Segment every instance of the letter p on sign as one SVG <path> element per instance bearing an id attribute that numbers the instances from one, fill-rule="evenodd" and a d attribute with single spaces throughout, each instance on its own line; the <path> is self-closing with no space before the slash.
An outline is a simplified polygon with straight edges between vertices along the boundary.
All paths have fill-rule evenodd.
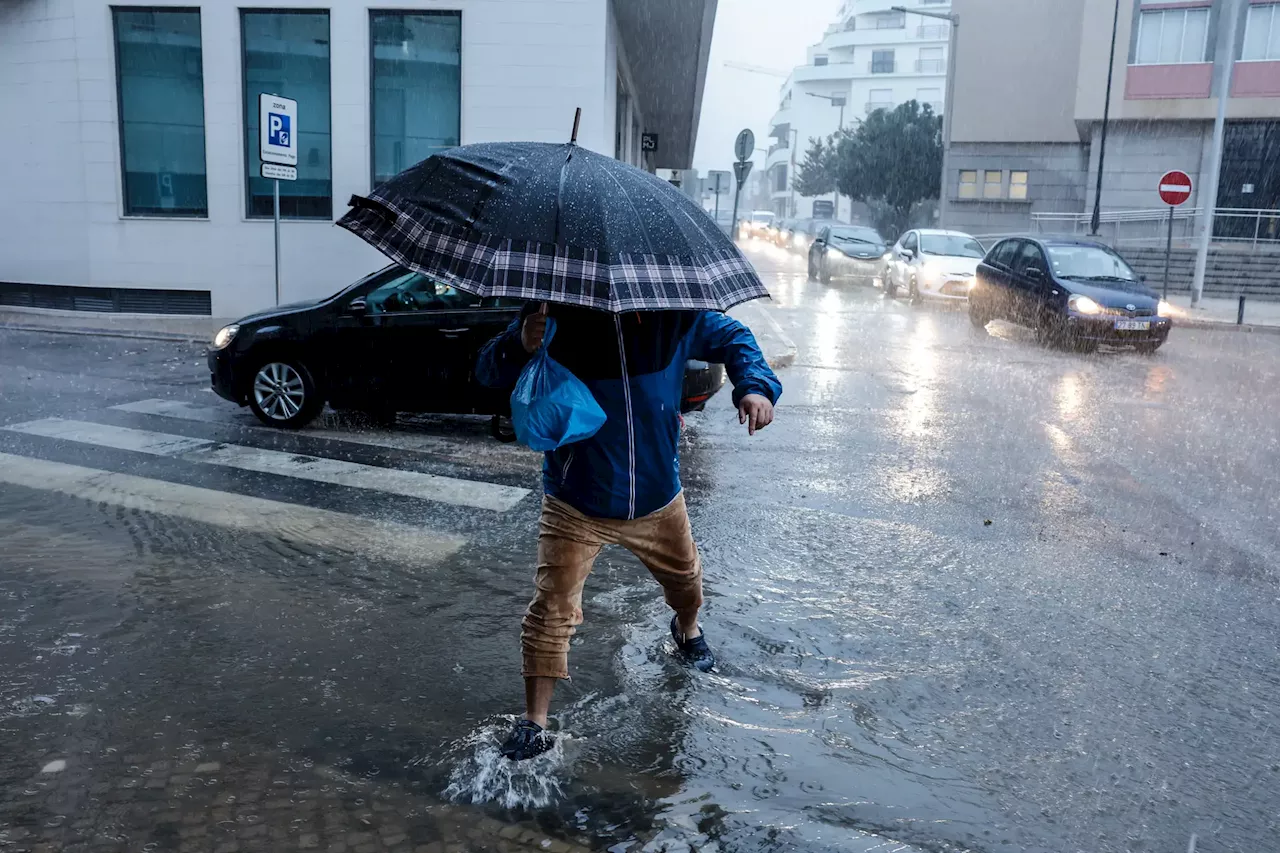
<path id="1" fill-rule="evenodd" d="M 289 116 L 284 114 L 269 113 L 269 140 L 271 144 L 289 147 L 291 133 Z"/>

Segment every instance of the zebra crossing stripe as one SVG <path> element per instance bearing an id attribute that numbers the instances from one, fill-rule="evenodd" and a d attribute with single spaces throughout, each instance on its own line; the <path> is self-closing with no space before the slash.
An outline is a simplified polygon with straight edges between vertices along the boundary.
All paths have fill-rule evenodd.
<path id="1" fill-rule="evenodd" d="M 371 519 L 338 512 L 27 457 L 0 453 L 0 483 L 59 493 L 81 499 L 273 537 L 319 547 L 415 565 L 435 563 L 458 551 L 467 540 L 396 522 Z"/>
<path id="2" fill-rule="evenodd" d="M 51 418 L 6 426 L 8 431 L 219 466 L 411 497 L 459 506 L 502 512 L 509 510 L 530 493 L 530 489 L 406 470 L 366 465 L 350 461 L 263 449 L 98 423 Z"/>

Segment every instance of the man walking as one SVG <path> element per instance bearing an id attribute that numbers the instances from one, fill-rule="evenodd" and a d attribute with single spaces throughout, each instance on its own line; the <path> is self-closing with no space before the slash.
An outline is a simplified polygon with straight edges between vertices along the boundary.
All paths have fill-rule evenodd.
<path id="1" fill-rule="evenodd" d="M 555 318 L 557 328 L 548 353 L 585 382 L 605 412 L 608 420 L 594 437 L 546 453 L 543 466 L 544 498 L 540 523 L 535 594 L 523 620 L 522 641 L 526 712 L 501 749 L 510 760 L 529 759 L 550 749 L 554 740 L 544 731 L 556 681 L 568 677 L 567 660 L 570 639 L 582 619 L 581 602 L 584 583 L 603 545 L 620 544 L 636 555 L 663 587 L 665 600 L 674 612 L 670 629 L 682 658 L 700 671 L 709 671 L 716 662 L 697 620 L 702 603 L 702 575 L 679 480 L 678 438 L 685 363 L 689 358 L 724 364 L 734 386 L 733 401 L 750 434 L 770 424 L 781 387 L 748 328 L 724 314 L 710 311 L 649 311 L 618 315 L 596 310 L 545 304 L 529 304 L 505 332 L 485 344 L 477 363 L 479 381 L 493 387 L 512 388 L 524 366 L 542 343 L 548 317 Z"/>

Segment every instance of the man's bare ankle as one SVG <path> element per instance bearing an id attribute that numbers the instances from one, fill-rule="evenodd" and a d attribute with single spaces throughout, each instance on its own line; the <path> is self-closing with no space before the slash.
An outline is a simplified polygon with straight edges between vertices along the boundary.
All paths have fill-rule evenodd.
<path id="1" fill-rule="evenodd" d="M 548 719 L 547 715 L 526 714 L 524 718 L 536 724 L 541 728 L 545 729 L 548 724 Z"/>

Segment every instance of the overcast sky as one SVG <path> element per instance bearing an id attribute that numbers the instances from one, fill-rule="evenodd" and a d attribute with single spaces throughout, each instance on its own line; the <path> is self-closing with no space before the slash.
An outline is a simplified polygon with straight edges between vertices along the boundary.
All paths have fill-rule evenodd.
<path id="1" fill-rule="evenodd" d="M 733 141 L 744 126 L 754 130 L 757 148 L 768 148 L 768 121 L 777 108 L 779 89 L 786 78 L 725 67 L 726 60 L 788 72 L 805 61 L 805 48 L 819 41 L 826 26 L 834 20 L 841 0 L 719 0 L 693 166 L 703 175 L 710 169 L 730 169 L 733 158 Z M 756 156 L 756 169 L 763 164 L 763 154 Z"/>

